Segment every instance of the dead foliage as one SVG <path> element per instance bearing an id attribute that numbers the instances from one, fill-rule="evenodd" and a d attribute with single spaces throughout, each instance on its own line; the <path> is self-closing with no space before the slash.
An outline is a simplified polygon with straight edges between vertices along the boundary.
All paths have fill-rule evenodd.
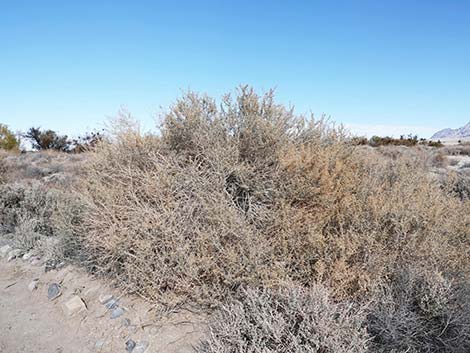
<path id="1" fill-rule="evenodd" d="M 250 88 L 241 88 L 236 97 L 226 96 L 219 107 L 211 98 L 190 93 L 178 101 L 163 119 L 159 135 L 141 134 L 136 126 L 123 118 L 110 139 L 100 144 L 92 158 L 83 190 L 90 210 L 85 217 L 84 234 L 99 271 L 111 275 L 125 285 L 152 299 L 167 302 L 195 301 L 214 304 L 241 286 L 285 287 L 292 285 L 308 287 L 317 282 L 327 285 L 335 298 L 351 298 L 365 295 L 394 273 L 389 263 L 420 263 L 450 273 L 468 274 L 469 204 L 452 197 L 428 176 L 428 172 L 405 156 L 389 160 L 376 151 L 351 145 L 342 130 L 322 121 L 306 120 L 275 102 L 272 92 L 260 97 Z"/>

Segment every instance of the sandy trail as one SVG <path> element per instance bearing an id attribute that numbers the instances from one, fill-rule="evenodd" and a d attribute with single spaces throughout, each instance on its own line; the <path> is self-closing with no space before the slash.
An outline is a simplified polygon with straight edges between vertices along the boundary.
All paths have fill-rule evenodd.
<path id="1" fill-rule="evenodd" d="M 9 262 L 0 258 L 0 352 L 37 353 L 126 352 L 126 341 L 130 339 L 138 343 L 144 341 L 150 343 L 146 352 L 193 352 L 192 345 L 197 343 L 202 335 L 204 325 L 190 313 L 179 313 L 168 319 L 156 321 L 155 313 L 149 304 L 131 296 L 121 296 L 120 303 L 125 310 L 125 315 L 115 319 L 110 319 L 110 312 L 98 299 L 100 295 L 109 294 L 119 297 L 119 293 L 97 280 L 93 279 L 81 271 L 71 267 L 45 273 L 43 266 L 32 266 L 20 260 Z M 72 314 L 67 311 L 65 304 L 77 294 L 86 304 L 86 310 Z M 62 295 L 51 302 L 46 295 L 49 283 L 61 283 Z M 28 290 L 28 285 L 34 278 L 39 278 L 38 288 L 32 291 Z"/>

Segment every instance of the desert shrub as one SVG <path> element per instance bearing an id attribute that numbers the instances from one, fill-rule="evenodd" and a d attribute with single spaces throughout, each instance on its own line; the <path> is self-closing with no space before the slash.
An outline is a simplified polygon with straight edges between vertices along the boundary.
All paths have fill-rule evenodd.
<path id="1" fill-rule="evenodd" d="M 90 258 L 86 252 L 83 235 L 79 230 L 83 220 L 83 216 L 85 212 L 85 203 L 80 195 L 76 192 L 71 192 L 65 193 L 61 191 L 56 191 L 57 204 L 51 217 L 54 237 L 54 241 L 43 251 L 48 253 L 50 257 L 71 262 L 89 269 L 94 265 L 89 263 Z"/>
<path id="2" fill-rule="evenodd" d="M 350 141 L 352 145 L 358 146 L 362 146 L 367 145 L 369 144 L 369 140 L 365 137 L 357 136 L 353 136 Z"/>
<path id="3" fill-rule="evenodd" d="M 18 184 L 5 184 L 0 186 L 0 234 L 7 234 L 13 232 L 19 221 L 19 214 L 18 210 L 21 202 L 24 198 L 24 194 L 25 190 L 24 187 Z"/>
<path id="4" fill-rule="evenodd" d="M 82 231 L 99 272 L 111 275 L 124 285 L 151 299 L 167 302 L 187 299 L 212 304 L 230 296 L 239 286 L 286 287 L 292 285 L 308 287 L 317 282 L 327 285 L 335 298 L 351 298 L 370 294 L 382 279 L 394 274 L 389 263 L 418 263 L 450 273 L 468 275 L 469 205 L 451 196 L 429 177 L 426 170 L 407 157 L 383 158 L 379 151 L 352 145 L 342 130 L 320 121 L 306 120 L 274 102 L 272 92 L 260 97 L 249 88 L 242 88 L 236 97 L 225 96 L 220 107 L 210 98 L 191 93 L 179 100 L 162 120 L 160 135 L 142 135 L 134 125 L 125 121 L 99 146 L 91 157 L 82 192 L 88 203 Z"/>
<path id="5" fill-rule="evenodd" d="M 470 144 L 466 143 L 468 144 L 464 144 L 452 145 L 444 147 L 444 152 L 449 155 L 463 155 L 470 156 Z"/>
<path id="6" fill-rule="evenodd" d="M 32 146 L 35 150 L 46 150 L 50 149 L 64 152 L 70 150 L 70 142 L 66 135 L 58 135 L 55 131 L 51 130 L 41 130 L 41 128 L 31 127 L 23 136 L 31 142 Z"/>
<path id="7" fill-rule="evenodd" d="M 8 181 L 8 177 L 9 169 L 5 161 L 5 157 L 1 155 L 0 156 L 0 185 L 5 183 Z"/>
<path id="8" fill-rule="evenodd" d="M 60 189 L 72 187 L 86 170 L 86 162 L 88 153 L 72 154 L 59 152 L 50 150 L 45 151 L 29 152 L 18 154 L 8 154 L 0 160 L 0 166 L 4 165 L 7 170 L 6 178 L 12 181 L 30 182 L 33 180 L 45 182 L 52 187 L 56 187 Z"/>
<path id="9" fill-rule="evenodd" d="M 7 150 L 13 150 L 17 151 L 19 150 L 20 142 L 13 132 L 11 132 L 6 125 L 0 123 L 0 149 Z"/>
<path id="10" fill-rule="evenodd" d="M 15 233 L 17 227 L 22 226 L 22 229 L 32 229 L 24 234 L 38 233 L 47 236 L 52 235 L 52 225 L 50 220 L 55 204 L 55 199 L 50 190 L 45 189 L 40 183 L 33 183 L 32 185 L 16 184 L 5 184 L 1 188 L 0 208 L 2 212 L 2 216 L 0 222 L 4 233 Z"/>
<path id="11" fill-rule="evenodd" d="M 80 240 L 79 235 L 73 232 L 77 225 L 81 220 L 83 206 L 78 195 L 51 188 L 39 182 L 35 182 L 31 184 L 6 184 L 0 186 L 0 236 L 8 234 L 13 237 L 13 241 L 17 247 L 26 250 L 34 249 L 49 256 L 64 259 L 77 259 L 81 256 L 79 244 Z"/>
<path id="12" fill-rule="evenodd" d="M 440 273 L 414 267 L 398 269 L 393 277 L 379 289 L 374 304 L 370 306 L 368 317 L 368 330 L 373 339 L 370 345 L 373 352 L 447 352 L 451 353 L 466 352 L 470 351 L 470 287 L 468 283 L 458 285 L 446 278 Z"/>
<path id="13" fill-rule="evenodd" d="M 399 139 L 387 136 L 383 137 L 378 136 L 374 136 L 369 140 L 369 144 L 374 147 L 381 146 L 393 145 L 398 146 L 416 146 L 418 143 L 418 138 L 415 134 L 415 136 L 411 135 L 406 136 L 406 138 L 403 134 Z"/>
<path id="14" fill-rule="evenodd" d="M 70 152 L 75 153 L 81 153 L 92 150 L 94 148 L 102 141 L 104 137 L 102 132 L 96 131 L 92 131 L 72 140 L 71 145 Z"/>
<path id="15" fill-rule="evenodd" d="M 336 303 L 330 298 L 326 288 L 314 285 L 309 291 L 300 289 L 278 290 L 244 290 L 241 294 L 239 299 L 223 306 L 214 314 L 210 321 L 208 338 L 201 343 L 195 350 L 200 353 L 273 352 L 306 352 L 339 353 L 367 352 L 367 342 L 369 338 L 364 325 L 365 310 L 356 307 L 350 303 Z"/>
<path id="16" fill-rule="evenodd" d="M 454 196 L 463 201 L 467 201 L 470 200 L 470 177 L 469 173 L 465 173 L 463 170 L 458 172 L 454 172 L 450 173 L 444 179 L 442 183 L 443 187 L 448 190 L 450 194 Z"/>
<path id="17" fill-rule="evenodd" d="M 431 155 L 431 165 L 432 167 L 443 168 L 447 167 L 448 165 L 452 165 L 452 164 L 454 160 L 448 158 L 445 154 L 441 153 L 435 153 Z"/>
<path id="18" fill-rule="evenodd" d="M 427 144 L 428 146 L 433 147 L 440 148 L 444 146 L 444 144 L 439 140 L 437 141 L 428 141 Z"/>

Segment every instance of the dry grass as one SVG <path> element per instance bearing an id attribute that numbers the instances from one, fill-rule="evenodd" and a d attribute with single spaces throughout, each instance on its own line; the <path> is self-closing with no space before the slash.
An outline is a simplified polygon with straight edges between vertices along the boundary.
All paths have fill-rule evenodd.
<path id="1" fill-rule="evenodd" d="M 8 152 L 10 153 L 3 152 L 0 158 L 0 166 L 3 165 L 8 171 L 4 177 L 10 181 L 21 181 L 27 183 L 36 180 L 42 181 L 53 186 L 61 188 L 68 188 L 75 184 L 83 173 L 86 166 L 87 154 L 68 154 L 50 150 L 46 151 L 19 153 Z"/>

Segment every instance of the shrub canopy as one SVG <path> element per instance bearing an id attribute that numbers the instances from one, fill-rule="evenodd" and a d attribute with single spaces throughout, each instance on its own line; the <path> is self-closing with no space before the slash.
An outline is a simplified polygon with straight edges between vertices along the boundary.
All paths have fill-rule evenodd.
<path id="1" fill-rule="evenodd" d="M 6 125 L 0 123 L 0 149 L 9 150 L 19 150 L 19 147 L 20 143 L 17 137 L 10 131 Z"/>
<path id="2" fill-rule="evenodd" d="M 276 103 L 272 91 L 260 97 L 250 88 L 242 87 L 236 96 L 226 95 L 219 106 L 212 98 L 191 93 L 178 100 L 161 122 L 159 135 L 141 134 L 136 126 L 125 119 L 115 129 L 113 137 L 99 145 L 90 163 L 90 171 L 84 185 L 90 209 L 84 223 L 87 240 L 100 272 L 113 274 L 121 282 L 148 297 L 166 302 L 189 299 L 213 304 L 241 286 L 285 287 L 294 284 L 305 288 L 319 282 L 327 286 L 335 298 L 356 297 L 369 293 L 396 270 L 390 264 L 417 264 L 449 273 L 469 274 L 469 220 L 468 204 L 450 196 L 429 178 L 426 171 L 405 158 L 393 160 L 382 157 L 375 151 L 354 146 L 340 127 L 335 127 L 321 120 L 306 119 Z"/>

